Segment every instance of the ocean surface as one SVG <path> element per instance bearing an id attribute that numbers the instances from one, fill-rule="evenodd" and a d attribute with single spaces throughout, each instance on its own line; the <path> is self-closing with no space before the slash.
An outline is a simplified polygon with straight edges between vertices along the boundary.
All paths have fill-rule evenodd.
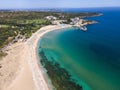
<path id="1" fill-rule="evenodd" d="M 83 87 L 83 90 L 120 90 L 120 8 L 95 8 L 93 9 L 64 9 L 61 11 L 68 12 L 98 12 L 103 13 L 103 16 L 87 18 L 85 19 L 94 20 L 95 20 L 99 22 L 98 24 L 89 25 L 87 26 L 88 30 L 85 32 L 77 28 L 69 28 L 50 32 L 44 35 L 40 42 L 39 46 L 41 47 L 46 56 L 48 60 L 51 60 L 51 57 L 69 72 L 76 81 L 78 83 Z"/>

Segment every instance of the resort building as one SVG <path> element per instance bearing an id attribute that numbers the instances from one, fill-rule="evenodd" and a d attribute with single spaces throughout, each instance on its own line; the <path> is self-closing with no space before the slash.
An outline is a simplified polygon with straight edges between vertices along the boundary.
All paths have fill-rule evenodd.
<path id="1" fill-rule="evenodd" d="M 50 20 L 57 20 L 57 17 L 53 16 L 48 16 L 46 17 L 45 18 L 45 19 Z"/>

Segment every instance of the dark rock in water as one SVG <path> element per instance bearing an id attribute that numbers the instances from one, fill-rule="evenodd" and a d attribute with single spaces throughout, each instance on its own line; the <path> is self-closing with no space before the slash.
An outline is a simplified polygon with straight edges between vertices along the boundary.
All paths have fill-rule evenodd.
<path id="1" fill-rule="evenodd" d="M 56 90 L 83 90 L 82 86 L 81 86 L 74 81 L 76 80 L 73 80 L 71 76 L 68 72 L 69 71 L 67 71 L 58 64 L 60 63 L 54 62 L 56 61 L 52 58 L 54 60 L 50 61 L 48 60 L 45 55 L 43 51 L 40 51 L 39 54 L 41 58 L 41 60 L 40 61 L 43 66 L 47 71 L 47 73 L 51 80 L 53 85 L 54 86 Z"/>

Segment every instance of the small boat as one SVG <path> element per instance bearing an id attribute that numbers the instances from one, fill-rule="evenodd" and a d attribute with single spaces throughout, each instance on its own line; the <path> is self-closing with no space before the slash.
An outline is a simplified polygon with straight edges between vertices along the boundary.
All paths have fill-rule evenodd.
<path id="1" fill-rule="evenodd" d="M 80 30 L 87 31 L 87 27 L 85 26 L 73 25 L 73 27 L 76 27 L 80 29 Z"/>
<path id="2" fill-rule="evenodd" d="M 79 28 L 84 31 L 86 31 L 88 29 L 84 26 L 80 26 Z"/>

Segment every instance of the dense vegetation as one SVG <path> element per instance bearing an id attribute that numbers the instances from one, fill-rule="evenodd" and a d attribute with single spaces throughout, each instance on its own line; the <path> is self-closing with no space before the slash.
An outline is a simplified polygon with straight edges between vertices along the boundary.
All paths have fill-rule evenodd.
<path id="1" fill-rule="evenodd" d="M 39 54 L 41 58 L 41 60 L 40 58 L 41 63 L 46 70 L 47 70 L 47 74 L 48 74 L 52 82 L 52 83 L 56 90 L 84 90 L 81 88 L 83 87 L 78 84 L 72 79 L 70 74 L 56 62 L 54 61 L 56 60 L 50 61 L 48 60 L 45 55 L 43 51 L 40 51 Z"/>
<path id="2" fill-rule="evenodd" d="M 16 12 L 18 11 L 14 12 L 10 11 L 5 12 L 7 11 L 1 11 L 0 14 L 0 48 L 1 48 L 8 43 L 9 43 L 9 42 L 8 38 L 11 37 L 14 39 L 18 34 L 23 35 L 27 38 L 29 38 L 32 34 L 33 33 L 41 27 L 45 25 L 47 25 L 51 24 L 51 22 L 47 20 L 44 19 L 44 14 L 43 14 L 39 12 L 28 12 L 22 11 Z"/>

